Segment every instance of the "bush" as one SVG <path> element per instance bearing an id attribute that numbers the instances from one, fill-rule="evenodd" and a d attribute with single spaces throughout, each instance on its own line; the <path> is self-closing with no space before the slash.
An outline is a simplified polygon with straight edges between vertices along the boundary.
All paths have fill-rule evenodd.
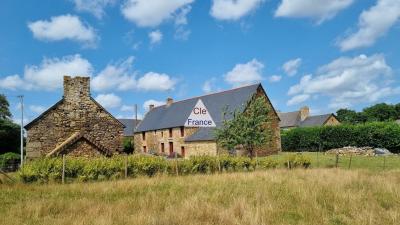
<path id="1" fill-rule="evenodd" d="M 93 158 L 89 159 L 85 158 L 66 157 L 65 176 L 68 180 L 75 179 L 82 181 L 91 181 L 116 179 L 124 177 L 126 163 L 127 163 L 128 177 L 147 176 L 151 177 L 160 174 L 175 175 L 178 169 L 178 175 L 197 174 L 212 174 L 221 171 L 253 171 L 256 167 L 256 161 L 246 157 L 240 157 L 224 156 L 220 157 L 206 156 L 198 156 L 187 159 L 170 160 L 163 157 L 140 155 L 133 155 L 131 156 L 116 156 L 109 158 Z M 43 158 L 27 162 L 19 171 L 19 176 L 22 181 L 27 183 L 32 182 L 38 182 L 42 183 L 53 182 L 60 182 L 62 175 L 62 158 Z M 258 161 L 259 168 L 267 169 L 276 167 L 278 163 L 269 158 L 259 158 Z"/>
<path id="2" fill-rule="evenodd" d="M 396 153 L 400 153 L 400 125 L 390 122 L 376 122 L 372 123 L 352 125 L 346 124 L 334 126 L 296 128 L 283 131 L 281 137 L 283 151 L 318 151 L 319 149 L 322 151 L 328 150 L 334 148 L 338 148 L 346 146 L 356 146 L 361 147 L 368 146 L 373 147 L 386 148 L 392 152 Z"/>
<path id="3" fill-rule="evenodd" d="M 13 167 L 18 168 L 20 161 L 20 155 L 12 152 L 10 152 L 0 155 L 0 169 L 6 171 L 15 171 Z"/>
<path id="4" fill-rule="evenodd" d="M 0 119 L 0 154 L 6 153 L 10 151 L 15 153 L 19 153 L 20 151 L 20 126 L 16 124 L 9 120 L 6 120 Z"/>
<path id="5" fill-rule="evenodd" d="M 311 165 L 311 159 L 301 154 L 291 154 L 287 156 L 286 156 L 284 164 L 285 167 L 290 168 L 296 168 L 300 167 L 307 168 Z"/>

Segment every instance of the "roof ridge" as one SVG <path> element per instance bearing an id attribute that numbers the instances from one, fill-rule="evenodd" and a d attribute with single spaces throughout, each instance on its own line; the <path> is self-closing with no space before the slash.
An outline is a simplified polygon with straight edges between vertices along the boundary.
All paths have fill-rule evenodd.
<path id="1" fill-rule="evenodd" d="M 201 95 L 184 99 L 171 103 L 173 104 L 181 102 L 198 98 L 214 95 L 237 90 L 239 89 L 246 88 L 252 86 L 259 85 L 262 83 L 254 83 L 256 84 L 246 85 L 242 86 L 226 90 L 215 92 L 203 95 Z M 161 107 L 167 105 L 165 104 L 154 107 L 153 109 Z"/>

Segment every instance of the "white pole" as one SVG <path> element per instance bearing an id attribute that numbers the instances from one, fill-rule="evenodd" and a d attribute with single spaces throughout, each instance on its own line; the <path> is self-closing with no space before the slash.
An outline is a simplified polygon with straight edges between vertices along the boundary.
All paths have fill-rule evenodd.
<path id="1" fill-rule="evenodd" d="M 20 167 L 24 166 L 23 165 L 23 137 L 24 133 L 23 128 L 24 130 L 23 125 L 24 127 L 23 121 L 24 113 L 23 98 L 24 96 L 22 95 L 17 96 L 20 98 L 21 108 L 21 119 L 20 136 L 20 146 L 21 160 Z"/>

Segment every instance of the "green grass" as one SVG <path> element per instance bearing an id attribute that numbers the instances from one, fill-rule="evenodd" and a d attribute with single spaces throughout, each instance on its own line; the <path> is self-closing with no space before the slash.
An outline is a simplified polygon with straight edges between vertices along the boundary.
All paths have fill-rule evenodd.
<path id="1" fill-rule="evenodd" d="M 350 162 L 350 156 L 339 156 L 338 168 L 348 169 L 350 165 L 350 169 L 360 169 L 381 170 L 385 170 L 400 169 L 400 155 L 392 155 L 390 156 L 352 156 L 351 163 Z M 312 152 L 304 152 L 303 154 L 311 159 L 311 168 L 335 168 L 336 164 L 336 155 Z M 273 159 L 278 161 L 280 166 L 282 166 L 288 154 L 298 154 L 294 153 L 284 152 L 279 154 L 270 156 Z"/>
<path id="2" fill-rule="evenodd" d="M 45 185 L 29 184 L 0 185 L 0 225 L 36 224 L 47 225 L 58 224 L 63 225 L 98 224 L 102 225 L 137 224 L 143 225 L 148 224 L 159 225 L 180 224 L 190 225 L 195 224 L 222 224 L 226 225 L 241 224 L 245 225 L 256 224 L 314 224 L 323 225 L 327 224 L 381 225 L 400 224 L 400 170 L 381 171 L 330 169 L 291 170 L 281 169 L 245 173 L 228 173 L 209 175 L 192 175 L 179 177 L 161 176 L 114 181 L 89 183 L 57 184 L 49 184 Z"/>

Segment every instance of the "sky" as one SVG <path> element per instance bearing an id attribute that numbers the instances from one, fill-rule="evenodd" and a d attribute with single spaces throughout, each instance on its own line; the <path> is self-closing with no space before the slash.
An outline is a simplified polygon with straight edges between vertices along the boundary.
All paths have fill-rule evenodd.
<path id="1" fill-rule="evenodd" d="M 16 120 L 20 117 L 20 105 L 16 96 L 24 95 L 25 123 L 32 120 L 62 97 L 62 75 L 78 76 L 91 76 L 91 95 L 117 118 L 134 118 L 134 104 L 139 105 L 139 118 L 146 113 L 149 104 L 163 105 L 167 97 L 179 100 L 255 83 L 261 82 L 275 108 L 281 112 L 294 111 L 305 105 L 309 106 L 312 114 L 331 113 L 340 108 L 349 108 L 357 110 L 376 103 L 384 102 L 393 104 L 400 102 L 400 0 L 169 0 L 1 0 L 0 5 L 0 92 L 6 95 L 11 105 L 11 110 Z"/>

